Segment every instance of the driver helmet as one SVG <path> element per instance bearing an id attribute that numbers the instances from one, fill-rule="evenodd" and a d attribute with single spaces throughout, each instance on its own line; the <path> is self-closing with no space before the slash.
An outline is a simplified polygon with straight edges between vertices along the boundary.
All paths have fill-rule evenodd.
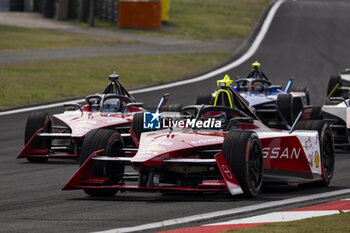
<path id="1" fill-rule="evenodd" d="M 254 69 L 250 72 L 249 77 L 250 75 L 250 79 L 263 78 L 259 76 L 262 74 L 260 74 L 261 70 L 261 68 L 260 70 L 261 65 L 258 61 L 254 61 L 256 62 L 252 63 L 252 68 Z"/>
<path id="2" fill-rule="evenodd" d="M 110 98 L 112 99 L 106 99 L 108 100 L 104 101 L 102 108 L 102 112 L 118 112 L 120 111 L 121 103 L 119 99 L 115 98 Z"/>
<path id="3" fill-rule="evenodd" d="M 90 109 L 91 107 L 90 111 L 92 112 L 96 112 L 99 111 L 100 104 L 99 106 L 99 104 L 100 100 L 97 98 L 93 98 L 91 99 L 90 100 Z"/>
<path id="4" fill-rule="evenodd" d="M 255 93 L 259 93 L 263 92 L 264 88 L 263 84 L 264 85 L 262 82 L 253 82 L 251 86 L 252 92 Z"/>
<path id="5" fill-rule="evenodd" d="M 255 68 L 260 68 L 261 64 L 257 61 L 256 60 L 253 64 L 252 62 L 252 66 L 253 70 Z"/>

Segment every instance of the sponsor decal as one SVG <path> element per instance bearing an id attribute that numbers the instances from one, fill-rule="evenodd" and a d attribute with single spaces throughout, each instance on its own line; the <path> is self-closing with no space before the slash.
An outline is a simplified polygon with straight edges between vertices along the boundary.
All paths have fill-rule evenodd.
<path id="1" fill-rule="evenodd" d="M 311 139 L 311 137 L 308 137 L 308 141 L 307 139 L 304 144 L 305 144 L 304 147 L 306 150 L 311 149 L 313 149 L 313 145 Z"/>
<path id="2" fill-rule="evenodd" d="M 316 151 L 315 154 L 315 165 L 317 169 L 319 166 L 320 159 L 318 151 Z"/>
<path id="3" fill-rule="evenodd" d="M 158 145 L 151 145 L 153 146 L 149 146 L 142 150 L 147 151 L 163 151 L 167 150 L 163 147 Z"/>
<path id="4" fill-rule="evenodd" d="M 233 194 L 243 194 L 243 190 L 239 187 L 238 186 L 234 187 L 231 187 L 230 189 L 230 193 Z"/>
<path id="5" fill-rule="evenodd" d="M 86 123 L 81 123 L 83 124 L 78 124 L 77 127 L 82 128 L 88 128 L 93 127 L 93 125 Z"/>
<path id="6" fill-rule="evenodd" d="M 266 147 L 264 148 L 263 149 L 263 158 L 278 159 L 284 159 L 282 158 L 289 159 L 298 159 L 300 154 L 301 148 L 290 148 L 286 147 L 286 148 L 275 147 L 275 148 Z"/>
<path id="7" fill-rule="evenodd" d="M 233 176 L 230 170 L 224 165 L 222 165 L 222 168 L 225 175 L 230 179 L 234 178 L 233 177 Z"/>
<path id="8" fill-rule="evenodd" d="M 166 141 L 153 141 L 155 142 L 150 142 L 149 146 L 150 145 L 153 145 L 151 146 L 155 145 L 170 146 L 174 145 L 173 144 L 172 142 Z"/>
<path id="9" fill-rule="evenodd" d="M 106 121 L 108 122 L 106 123 L 113 123 L 118 122 L 121 120 L 119 119 L 110 119 Z"/>
<path id="10" fill-rule="evenodd" d="M 96 126 L 97 122 L 95 121 L 90 120 L 88 121 L 82 121 L 78 122 L 76 127 L 81 128 L 87 128 L 94 127 L 95 124 Z"/>
<path id="11" fill-rule="evenodd" d="M 197 141 L 192 141 L 189 143 L 194 144 L 206 144 L 216 142 L 221 142 L 224 140 L 221 138 L 210 138 L 208 139 L 200 139 Z"/>
<path id="12" fill-rule="evenodd" d="M 159 152 L 155 151 L 142 151 L 144 150 L 140 151 L 137 153 L 137 157 L 140 158 L 149 158 L 151 156 L 156 156 L 160 154 Z"/>
<path id="13" fill-rule="evenodd" d="M 313 165 L 313 153 L 312 153 L 308 155 L 308 159 L 310 167 L 314 166 Z"/>

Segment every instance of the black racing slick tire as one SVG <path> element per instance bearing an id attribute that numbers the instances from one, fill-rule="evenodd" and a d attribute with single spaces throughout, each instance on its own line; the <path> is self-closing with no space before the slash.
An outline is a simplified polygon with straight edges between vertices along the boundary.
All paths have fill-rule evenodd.
<path id="1" fill-rule="evenodd" d="M 9 0 L 9 5 L 10 11 L 23 11 L 24 9 L 24 0 Z"/>
<path id="2" fill-rule="evenodd" d="M 294 97 L 290 94 L 281 94 L 277 96 L 276 106 L 278 111 L 285 119 L 289 125 L 290 126 L 293 124 L 298 115 L 302 110 L 303 108 L 303 104 L 301 98 L 302 97 Z"/>
<path id="3" fill-rule="evenodd" d="M 320 152 L 322 173 L 322 181 L 316 182 L 321 186 L 327 186 L 329 185 L 334 173 L 335 163 L 334 141 L 333 136 L 331 130 L 329 126 L 325 121 L 321 120 L 311 120 L 307 121 L 301 121 L 296 125 L 295 129 L 304 130 L 314 130 L 318 131 L 319 135 L 320 147 Z"/>
<path id="4" fill-rule="evenodd" d="M 117 150 L 125 145 L 119 132 L 115 130 L 109 129 L 96 129 L 91 131 L 87 134 L 83 143 L 79 162 L 81 167 L 92 153 L 99 150 L 104 149 L 104 155 L 108 156 L 109 154 L 114 155 L 118 153 L 118 156 L 124 156 L 122 151 Z M 114 184 L 120 180 L 124 171 L 124 165 L 120 164 L 119 165 L 107 166 L 106 162 L 102 161 L 96 161 L 92 169 L 92 176 L 101 177 L 107 177 L 109 178 L 107 182 L 111 182 L 108 184 Z M 93 189 L 84 189 L 85 193 L 91 196 L 100 197 L 114 196 L 118 190 L 116 189 L 103 189 L 95 188 Z"/>
<path id="5" fill-rule="evenodd" d="M 222 150 L 223 155 L 225 158 L 235 176 L 243 191 L 246 196 L 251 197 L 256 197 L 260 192 L 262 186 L 263 176 L 263 156 L 261 143 L 258 137 L 255 132 L 249 131 L 230 131 L 226 136 L 223 143 Z"/>
<path id="6" fill-rule="evenodd" d="M 304 92 L 305 94 L 306 103 L 304 104 L 309 105 L 310 105 L 310 98 L 309 91 L 307 87 L 295 87 L 293 88 L 292 86 L 291 91 L 292 92 Z"/>
<path id="7" fill-rule="evenodd" d="M 292 104 L 293 104 L 292 108 L 293 112 L 293 117 L 292 121 L 294 122 L 299 114 L 303 109 L 303 103 L 301 97 L 294 97 L 293 100 Z"/>
<path id="8" fill-rule="evenodd" d="M 140 140 L 141 136 L 141 134 L 144 132 L 148 132 L 153 130 L 151 129 L 144 129 L 143 118 L 143 113 L 135 113 L 134 115 L 132 124 L 131 129 L 134 133 L 138 140 Z"/>
<path id="9" fill-rule="evenodd" d="M 206 95 L 201 95 L 197 97 L 196 101 L 196 105 L 203 105 L 201 104 L 208 105 L 212 105 L 214 101 L 214 97 L 213 99 L 212 94 L 204 94 Z"/>
<path id="10" fill-rule="evenodd" d="M 285 119 L 289 125 L 291 125 L 293 120 L 293 98 L 291 94 L 281 94 L 277 96 L 277 100 L 276 105 L 277 105 L 277 109 L 279 112 Z"/>
<path id="11" fill-rule="evenodd" d="M 143 127 L 143 113 L 135 113 L 134 115 L 131 129 L 134 133 L 138 140 L 140 139 L 141 135 L 141 133 L 145 131 Z"/>
<path id="12" fill-rule="evenodd" d="M 334 91 L 332 90 L 337 86 L 335 85 L 340 84 L 341 80 L 340 76 L 330 76 L 329 79 L 327 89 L 327 97 L 329 96 L 332 91 L 333 91 L 333 93 L 332 94 L 330 97 L 341 97 L 341 91 L 338 89 L 334 90 Z"/>
<path id="13" fill-rule="evenodd" d="M 51 131 L 51 121 L 50 116 L 48 113 L 42 112 L 33 112 L 28 116 L 25 128 L 24 143 L 26 145 L 36 132 L 41 128 L 43 128 L 43 132 L 50 133 Z M 49 140 L 36 140 L 34 143 L 35 147 L 40 148 L 49 148 L 51 145 L 51 140 L 47 139 Z M 48 158 L 38 157 L 27 157 L 27 160 L 31 162 L 45 162 L 49 159 Z"/>
<path id="14" fill-rule="evenodd" d="M 160 111 L 163 112 L 180 112 L 182 109 L 182 105 L 178 104 L 169 104 L 171 105 L 166 105 L 161 108 Z"/>

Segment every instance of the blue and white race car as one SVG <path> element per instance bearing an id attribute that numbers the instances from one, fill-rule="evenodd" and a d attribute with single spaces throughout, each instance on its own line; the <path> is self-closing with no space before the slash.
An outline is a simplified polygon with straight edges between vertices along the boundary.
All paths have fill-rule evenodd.
<path id="1" fill-rule="evenodd" d="M 195 104 L 202 104 L 223 105 L 231 107 L 235 106 L 230 100 L 230 92 L 234 91 L 239 93 L 241 97 L 248 102 L 250 107 L 253 107 L 256 114 L 264 123 L 270 127 L 277 128 L 290 128 L 293 123 L 304 106 L 310 105 L 309 94 L 309 90 L 305 87 L 291 88 L 293 80 L 289 80 L 284 90 L 282 90 L 282 85 L 273 85 L 260 68 L 260 63 L 254 62 L 252 65 L 252 69 L 246 78 L 241 79 L 237 79 L 233 82 L 227 74 L 223 80 L 217 80 L 218 90 L 210 94 L 198 96 Z"/>

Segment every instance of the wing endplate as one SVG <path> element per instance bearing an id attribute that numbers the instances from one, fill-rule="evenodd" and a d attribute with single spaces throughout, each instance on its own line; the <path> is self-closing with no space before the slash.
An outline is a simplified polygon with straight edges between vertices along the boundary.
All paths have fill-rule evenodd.
<path id="1" fill-rule="evenodd" d="M 221 174 L 226 185 L 228 192 L 232 195 L 242 194 L 243 192 L 234 174 L 230 168 L 230 167 L 226 161 L 226 160 L 221 152 L 220 152 L 214 156 L 214 157 L 219 168 Z"/>

